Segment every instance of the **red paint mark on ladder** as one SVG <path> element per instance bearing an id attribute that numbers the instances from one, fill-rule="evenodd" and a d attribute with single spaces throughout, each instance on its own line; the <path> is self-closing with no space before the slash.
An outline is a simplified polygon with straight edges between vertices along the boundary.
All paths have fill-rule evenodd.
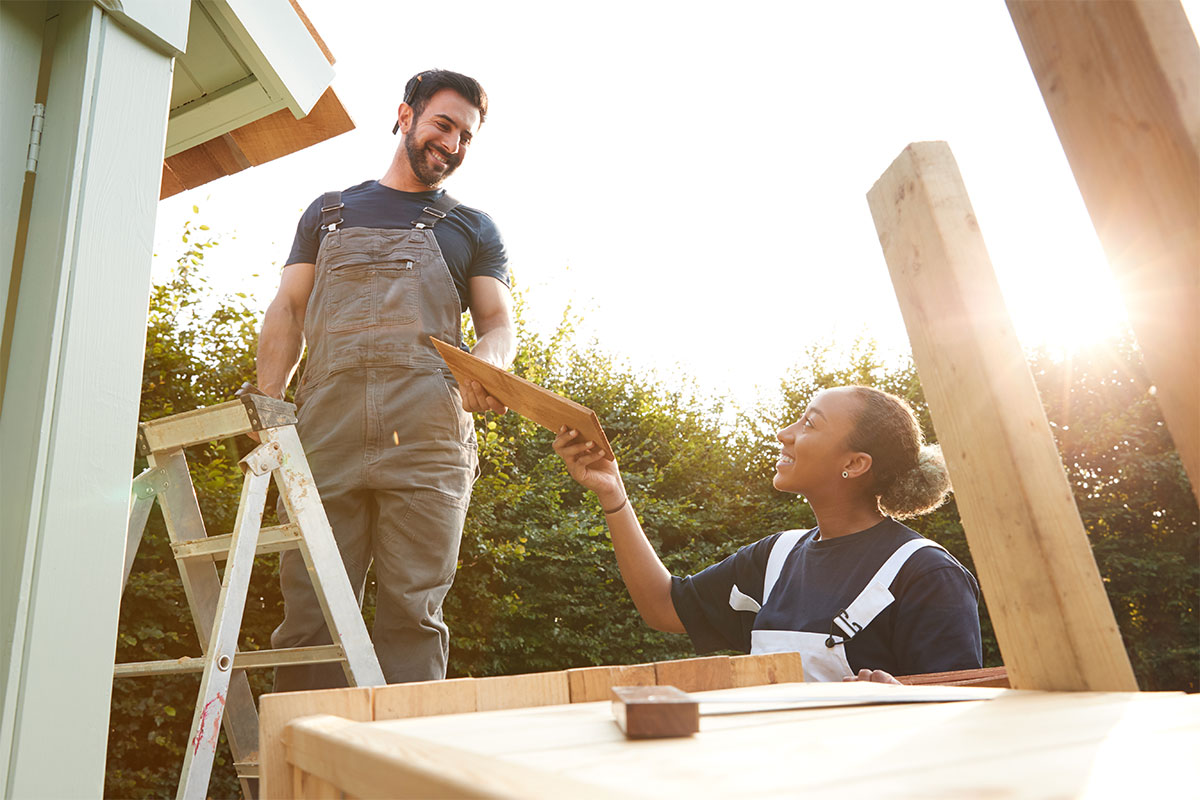
<path id="1" fill-rule="evenodd" d="M 210 743 L 211 749 L 215 752 L 223 709 L 226 701 L 224 695 L 219 693 L 206 704 L 202 712 L 197 731 L 192 739 L 193 755 L 198 754 L 199 749 L 205 737 L 205 728 L 211 719 L 212 729 Z"/>

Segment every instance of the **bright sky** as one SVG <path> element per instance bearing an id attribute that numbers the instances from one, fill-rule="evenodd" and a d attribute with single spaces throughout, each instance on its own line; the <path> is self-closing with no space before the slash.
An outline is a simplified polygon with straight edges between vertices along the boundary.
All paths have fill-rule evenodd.
<path id="1" fill-rule="evenodd" d="M 271 163 L 167 199 L 159 205 L 156 279 L 174 262 L 184 220 L 198 216 L 223 241 L 205 259 L 216 286 L 249 293 L 261 312 L 272 298 L 301 211 L 318 194 L 382 176 L 397 143 L 390 132 L 407 77 L 436 66 L 478 77 L 490 96 L 490 114 L 464 164 L 446 186 L 458 198 L 493 215 L 507 240 L 515 286 L 526 291 L 533 328 L 549 332 L 569 302 L 584 316 L 584 335 L 638 367 L 694 377 L 703 390 L 751 403 L 819 340 L 845 346 L 865 332 L 896 352 L 907 352 L 907 337 L 864 195 L 910 141 L 946 139 L 957 159 L 1022 343 L 1064 348 L 1118 329 L 1125 318 L 1104 258 L 1005 6 L 1001 1 L 878 2 L 461 2 L 440 6 L 354 0 L 300 0 L 337 60 L 334 87 L 357 125 L 357 130 Z M 1184 3 L 1195 21 L 1199 0 Z"/>

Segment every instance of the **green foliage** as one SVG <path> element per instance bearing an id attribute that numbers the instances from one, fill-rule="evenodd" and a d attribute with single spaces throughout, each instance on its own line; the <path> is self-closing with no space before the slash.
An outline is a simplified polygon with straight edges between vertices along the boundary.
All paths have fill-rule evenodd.
<path id="1" fill-rule="evenodd" d="M 931 440 L 935 436 L 918 378 L 909 360 L 887 361 L 869 340 L 843 350 L 816 345 L 786 375 L 777 392 L 754 409 L 731 409 L 688 384 L 645 373 L 611 358 L 596 343 L 577 343 L 570 310 L 549 337 L 526 330 L 518 296 L 519 351 L 513 371 L 597 410 L 614 447 L 633 503 L 665 565 L 675 574 L 693 573 L 773 531 L 815 524 L 808 505 L 771 487 L 779 428 L 793 421 L 819 389 L 853 382 L 877 386 L 909 399 Z M 476 416 L 481 468 L 464 532 L 458 574 L 444 611 L 452 632 L 450 675 L 510 674 L 596 664 L 633 663 L 691 655 L 688 638 L 654 632 L 640 621 L 621 581 L 600 508 L 593 497 L 571 481 L 551 448 L 551 433 L 513 414 Z M 1133 348 L 1121 345 L 1061 363 L 1035 353 L 1033 367 L 1103 576 L 1142 688 L 1195 690 L 1200 646 L 1197 604 L 1200 576 L 1196 505 Z M 257 320 L 243 302 L 213 296 L 198 270 L 212 241 L 195 241 L 190 227 L 183 235 L 191 246 L 168 281 L 153 288 L 140 417 L 149 419 L 227 400 L 243 381 L 252 379 Z M 173 795 L 198 688 L 198 677 L 123 679 L 114 685 L 106 795 L 119 797 L 157 797 Z M 152 514 L 123 602 L 118 647 L 119 662 L 197 655 L 199 648 L 160 516 Z M 241 482 L 236 460 L 251 446 L 248 440 L 192 448 L 188 455 L 203 513 L 212 533 L 231 530 Z M 282 615 L 275 556 L 257 563 L 240 641 L 243 649 L 265 648 Z M 910 524 L 975 570 L 954 502 Z M 228 748 L 222 742 L 209 792 L 217 798 L 238 795 Z M 986 665 L 1002 663 L 985 607 L 981 609 Z M 270 688 L 270 674 L 249 672 L 255 694 Z M 373 618 L 371 590 L 364 615 Z"/>

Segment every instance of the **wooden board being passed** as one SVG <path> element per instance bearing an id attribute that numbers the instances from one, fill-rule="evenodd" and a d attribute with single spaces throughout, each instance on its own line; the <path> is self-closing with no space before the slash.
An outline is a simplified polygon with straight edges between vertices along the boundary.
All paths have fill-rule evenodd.
<path id="1" fill-rule="evenodd" d="M 470 381 L 478 381 L 490 395 L 517 413 L 557 434 L 563 426 L 578 431 L 583 441 L 591 441 L 601 448 L 607 460 L 614 460 L 613 451 L 595 413 L 591 409 L 508 372 L 438 339 L 429 337 L 460 384 Z"/>

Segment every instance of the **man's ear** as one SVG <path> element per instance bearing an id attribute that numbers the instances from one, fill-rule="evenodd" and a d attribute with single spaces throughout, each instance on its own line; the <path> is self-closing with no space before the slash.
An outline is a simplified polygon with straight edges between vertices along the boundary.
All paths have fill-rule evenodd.
<path id="1" fill-rule="evenodd" d="M 872 464 L 872 458 L 870 454 L 863 452 L 851 453 L 851 455 L 844 464 L 843 469 L 851 479 L 859 477 L 868 472 Z"/>
<path id="2" fill-rule="evenodd" d="M 413 110 L 411 106 L 403 102 L 398 106 L 397 117 L 397 121 L 399 125 L 399 132 L 405 136 L 410 129 L 413 119 Z"/>

